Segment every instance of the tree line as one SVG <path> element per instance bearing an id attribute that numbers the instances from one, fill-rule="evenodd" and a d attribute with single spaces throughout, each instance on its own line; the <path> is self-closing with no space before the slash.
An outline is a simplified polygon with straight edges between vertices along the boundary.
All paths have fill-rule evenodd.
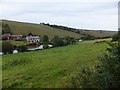
<path id="1" fill-rule="evenodd" d="M 52 25 L 48 23 L 39 23 L 41 24 L 49 26 L 55 28 L 61 29 L 73 32 L 78 33 L 79 33 L 79 30 L 74 28 L 71 28 L 66 26 L 56 25 Z"/>

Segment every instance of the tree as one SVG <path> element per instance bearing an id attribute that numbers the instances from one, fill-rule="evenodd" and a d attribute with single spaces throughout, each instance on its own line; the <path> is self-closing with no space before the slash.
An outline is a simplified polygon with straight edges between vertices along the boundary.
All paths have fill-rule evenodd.
<path id="1" fill-rule="evenodd" d="M 53 46 L 57 47 L 55 46 L 63 46 L 64 45 L 64 41 L 57 35 L 56 34 L 52 40 L 53 44 Z"/>
<path id="2" fill-rule="evenodd" d="M 49 39 L 47 35 L 44 35 L 42 39 L 43 46 L 45 49 L 48 48 Z"/>
<path id="3" fill-rule="evenodd" d="M 83 40 L 94 40 L 95 38 L 96 37 L 89 35 L 87 35 L 80 38 Z"/>
<path id="4" fill-rule="evenodd" d="M 73 44 L 77 41 L 75 39 L 71 37 L 70 39 L 70 43 Z"/>
<path id="5" fill-rule="evenodd" d="M 3 24 L 2 22 L 2 34 L 7 34 L 8 33 L 12 34 L 11 30 L 8 24 Z"/>
<path id="6" fill-rule="evenodd" d="M 18 51 L 21 52 L 26 52 L 27 50 L 27 46 L 25 45 L 20 45 L 22 46 L 18 46 Z"/>
<path id="7" fill-rule="evenodd" d="M 33 34 L 31 33 L 29 33 L 28 36 L 33 36 Z"/>
<path id="8" fill-rule="evenodd" d="M 12 52 L 14 48 L 14 47 L 10 42 L 6 41 L 5 41 L 3 42 L 2 43 L 2 51 L 4 54 L 11 53 L 12 53 Z"/>
<path id="9" fill-rule="evenodd" d="M 113 41 L 118 41 L 118 40 L 120 37 L 118 32 L 117 34 L 113 35 L 112 40 Z"/>
<path id="10" fill-rule="evenodd" d="M 71 40 L 69 36 L 66 36 L 65 39 L 65 45 L 67 45 L 71 43 Z"/>

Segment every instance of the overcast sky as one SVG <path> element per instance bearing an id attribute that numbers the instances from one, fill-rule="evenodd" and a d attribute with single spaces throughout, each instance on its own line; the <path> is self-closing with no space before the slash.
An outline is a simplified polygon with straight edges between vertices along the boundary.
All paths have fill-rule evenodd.
<path id="1" fill-rule="evenodd" d="M 76 28 L 85 29 L 89 29 L 110 30 L 117 30 L 118 26 L 118 1 L 120 0 L 58 0 L 60 1 L 56 0 L 0 0 L 0 19 L 4 19 L 18 21 L 36 23 L 44 22 L 46 23 L 62 25 L 71 27 Z"/>

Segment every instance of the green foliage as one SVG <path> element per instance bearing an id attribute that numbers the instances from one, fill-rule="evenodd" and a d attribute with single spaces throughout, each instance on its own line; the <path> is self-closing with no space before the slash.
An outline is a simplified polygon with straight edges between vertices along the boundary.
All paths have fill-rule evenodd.
<path id="1" fill-rule="evenodd" d="M 66 36 L 65 39 L 65 45 L 67 45 L 71 43 L 70 37 L 68 36 Z"/>
<path id="2" fill-rule="evenodd" d="M 100 66 L 96 68 L 98 73 L 98 78 L 100 78 L 100 76 L 102 81 L 100 83 L 101 87 L 106 88 L 119 88 L 120 84 L 120 71 L 119 73 L 120 67 L 120 54 L 119 49 L 120 51 L 120 45 L 119 47 L 118 43 L 111 43 L 110 46 L 112 47 L 107 49 L 108 53 L 106 53 L 104 57 L 100 59 L 101 64 L 98 65 Z"/>
<path id="3" fill-rule="evenodd" d="M 47 35 L 44 35 L 42 39 L 42 41 L 44 49 L 47 49 L 48 47 L 49 39 Z"/>
<path id="4" fill-rule="evenodd" d="M 32 33 L 28 33 L 28 36 L 32 36 L 33 34 Z"/>
<path id="5" fill-rule="evenodd" d="M 89 35 L 87 35 L 80 38 L 83 40 L 94 40 L 95 38 L 96 37 Z"/>
<path id="6" fill-rule="evenodd" d="M 48 44 L 43 44 L 43 48 L 46 49 L 50 48 L 49 47 Z"/>
<path id="7" fill-rule="evenodd" d="M 93 42 L 96 44 L 106 43 L 106 41 L 104 39 L 103 41 L 99 41 Z"/>
<path id="8" fill-rule="evenodd" d="M 99 88 L 94 84 L 96 84 L 95 77 L 91 69 L 89 68 L 85 68 L 85 67 L 79 71 L 80 73 L 76 76 L 71 78 L 72 87 L 75 88 Z"/>
<path id="9" fill-rule="evenodd" d="M 74 38 L 72 37 L 67 36 L 63 39 L 65 40 L 65 45 L 72 44 L 76 42 Z"/>
<path id="10" fill-rule="evenodd" d="M 120 34 L 118 33 L 114 35 L 113 34 L 112 41 L 118 41 L 120 38 Z"/>
<path id="11" fill-rule="evenodd" d="M 49 43 L 49 39 L 47 35 L 44 35 L 42 39 L 43 44 L 48 44 Z"/>
<path id="12" fill-rule="evenodd" d="M 53 37 L 55 38 L 52 39 L 52 43 L 54 47 L 59 46 L 63 46 L 64 45 L 64 41 L 58 36 L 57 35 Z"/>
<path id="13" fill-rule="evenodd" d="M 45 25 L 55 28 L 61 29 L 74 32 L 79 33 L 79 30 L 74 28 L 72 28 L 65 26 L 53 25 L 52 25 L 48 23 L 47 24 L 43 23 Z"/>
<path id="14" fill-rule="evenodd" d="M 2 34 L 5 34 L 10 33 L 11 34 L 12 33 L 10 28 L 8 24 L 3 24 L 2 22 Z"/>
<path id="15" fill-rule="evenodd" d="M 2 44 L 2 51 L 4 54 L 8 53 L 12 53 L 12 52 L 14 48 L 14 47 L 11 43 L 7 41 L 3 41 Z"/>
<path id="16" fill-rule="evenodd" d="M 62 46 L 75 43 L 75 39 L 68 36 L 64 37 L 64 39 L 61 38 L 57 35 L 56 34 L 52 40 L 52 43 L 54 47 L 58 46 Z"/>
<path id="17" fill-rule="evenodd" d="M 97 88 L 95 87 L 100 88 L 119 88 L 120 84 L 120 71 L 119 73 L 120 67 L 120 45 L 119 47 L 118 43 L 110 43 L 109 46 L 110 44 L 111 48 L 108 48 L 106 53 L 103 57 L 99 58 L 99 60 L 94 67 L 95 68 L 83 69 L 82 73 L 81 71 L 80 74 L 81 75 L 74 77 L 76 78 L 72 79 L 72 84 L 74 81 L 74 84 L 75 82 L 74 87 L 91 88 Z"/>
<path id="18" fill-rule="evenodd" d="M 18 46 L 18 51 L 21 52 L 26 52 L 27 50 L 27 46 L 25 45 L 20 45 L 22 46 Z"/>

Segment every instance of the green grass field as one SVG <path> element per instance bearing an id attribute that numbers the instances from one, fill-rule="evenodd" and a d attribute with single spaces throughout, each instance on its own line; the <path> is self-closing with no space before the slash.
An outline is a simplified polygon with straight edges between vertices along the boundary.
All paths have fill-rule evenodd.
<path id="1" fill-rule="evenodd" d="M 23 41 L 11 41 L 12 44 L 18 46 L 29 44 L 29 42 Z"/>
<path id="2" fill-rule="evenodd" d="M 94 44 L 95 41 L 84 41 L 73 45 L 71 45 L 55 48 L 37 51 L 28 52 L 15 54 L 7 55 L 3 55 L 2 58 L 2 67 L 3 73 L 2 71 L 3 77 L 3 88 L 45 88 L 57 88 L 70 87 L 70 81 L 72 76 L 76 75 L 77 72 L 81 69 L 86 66 L 92 67 L 95 63 L 97 61 L 98 57 L 102 56 L 106 49 L 109 45 L 105 43 Z"/>

